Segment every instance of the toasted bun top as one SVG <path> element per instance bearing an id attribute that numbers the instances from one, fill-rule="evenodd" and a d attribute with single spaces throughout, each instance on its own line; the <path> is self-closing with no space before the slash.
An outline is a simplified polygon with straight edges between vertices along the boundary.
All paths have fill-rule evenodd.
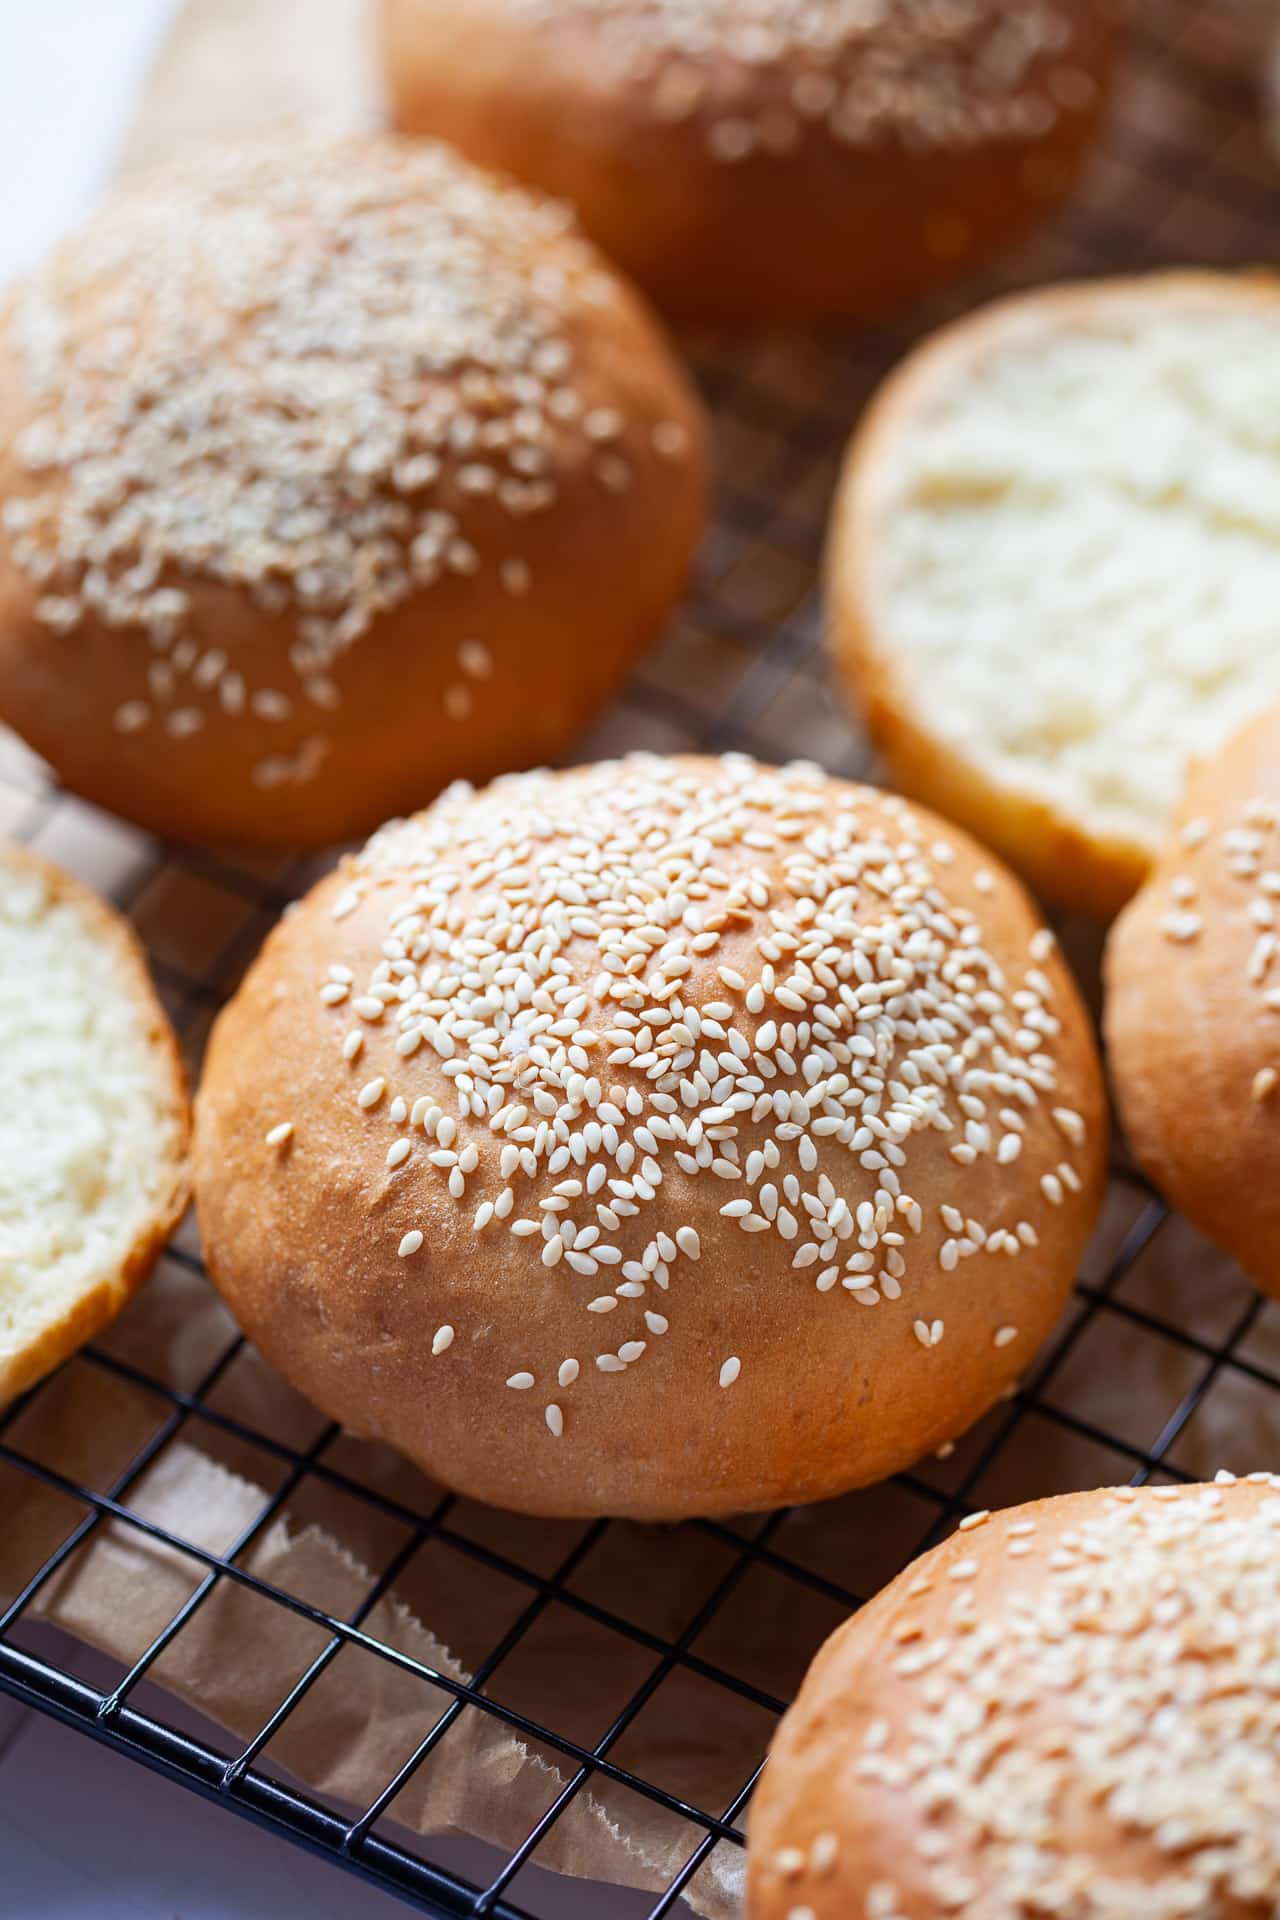
<path id="1" fill-rule="evenodd" d="M 565 566 L 565 541 L 543 531 L 564 494 L 576 520 L 602 517 L 583 501 L 599 495 L 622 523 L 636 513 L 624 498 L 640 469 L 649 490 L 696 451 L 697 419 L 640 306 L 573 231 L 566 209 L 500 184 L 437 146 L 296 132 L 207 150 L 111 203 L 0 311 L 0 472 L 0 600 L 6 555 L 30 600 L 37 629 L 127 628 L 143 638 L 133 683 L 112 714 L 120 733 L 151 731 L 165 754 L 208 726 L 268 735 L 252 774 L 263 789 L 313 776 L 341 719 L 343 660 L 380 617 L 460 576 L 492 584 L 487 600 L 525 594 L 539 566 Z M 484 631 L 452 635 L 453 607 L 435 724 L 466 717 L 470 688 L 491 669 Z M 640 392 L 644 448 L 629 445 L 629 395 Z"/>
<path id="2" fill-rule="evenodd" d="M 907 0 L 565 0 L 504 0 L 515 23 L 576 40 L 590 50 L 586 86 L 627 90 L 630 110 L 670 124 L 698 121 L 711 157 L 732 164 L 756 155 L 782 159 L 816 138 L 852 149 L 894 146 L 959 149 L 984 141 L 1024 140 L 1045 134 L 1063 111 L 1078 111 L 1096 99 L 1097 83 L 1076 58 L 1107 9 L 1090 0 L 1039 0 L 1011 7 L 1008 0 L 950 0 L 946 6 L 920 6 Z"/>
<path id="3" fill-rule="evenodd" d="M 1273 707 L 1239 732 L 1222 751 L 1192 767 L 1175 826 L 1147 884 L 1116 925 L 1107 953 L 1107 1023 L 1117 1096 L 1135 1152 L 1150 1174 L 1194 1223 L 1230 1251 L 1272 1293 L 1280 1289 L 1280 710 Z"/>
<path id="4" fill-rule="evenodd" d="M 1244 1483 L 1083 1493 L 989 1516 L 979 1515 L 903 1575 L 826 1643 L 777 1737 L 751 1814 L 751 1920 L 931 1920 L 962 1913 L 976 1920 L 1022 1920 L 1049 1913 L 1085 1920 L 1264 1920 L 1280 1896 L 1280 1477 L 1259 1475 Z"/>
<path id="5" fill-rule="evenodd" d="M 511 1448 L 511 1424 L 548 1420 L 563 1449 L 545 1468 L 613 1510 L 679 1511 L 716 1486 L 720 1506 L 851 1483 L 913 1456 L 987 1406 L 1058 1311 L 1096 1203 L 1106 1133 L 1101 1086 L 1086 1021 L 1056 946 L 1018 886 L 963 837 L 890 796 L 826 777 L 817 767 L 640 755 L 622 762 L 505 778 L 484 791 L 454 790 L 414 820 L 387 828 L 284 921 L 218 1029 L 201 1098 L 201 1203 L 217 1276 L 233 1299 L 260 1242 L 328 1295 L 331 1340 L 350 1263 L 327 1275 L 316 1249 L 346 1235 L 368 1286 L 352 1322 L 405 1295 L 401 1338 L 428 1348 L 439 1321 L 448 1325 L 450 1379 L 466 1379 L 467 1458 Z M 520 1455 L 521 1481 L 490 1497 L 532 1500 L 540 1456 Z M 380 1429 L 405 1438 L 400 1393 L 388 1395 Z M 450 1420 L 433 1372 L 430 1430 L 437 1442 Z M 263 1144 L 278 1125 L 292 1129 L 284 1156 Z M 341 1209 L 327 1201 L 334 1179 L 352 1188 Z"/>

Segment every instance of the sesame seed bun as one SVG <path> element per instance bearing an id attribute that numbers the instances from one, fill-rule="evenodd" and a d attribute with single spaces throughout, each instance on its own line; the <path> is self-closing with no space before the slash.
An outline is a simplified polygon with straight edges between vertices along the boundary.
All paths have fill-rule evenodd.
<path id="1" fill-rule="evenodd" d="M 1244 729 L 1217 755 L 1193 767 L 1174 830 L 1147 883 L 1112 930 L 1106 957 L 1106 1023 L 1114 1088 L 1134 1153 L 1155 1182 L 1193 1224 L 1237 1258 L 1262 1288 L 1280 1297 L 1280 708 L 1273 708 Z"/>
<path id="2" fill-rule="evenodd" d="M 54 866 L 18 847 L 0 845 L 0 1050 L 3 1054 L 5 1098 L 0 1117 L 0 1406 L 36 1382 L 110 1322 L 141 1285 L 188 1203 L 190 1116 L 185 1075 L 171 1027 L 157 999 L 140 947 L 127 923 L 96 895 Z"/>
<path id="3" fill-rule="evenodd" d="M 1168 831 L 1189 757 L 1213 751 L 1247 718 L 1280 697 L 1274 611 L 1280 592 L 1280 543 L 1259 504 L 1275 489 L 1275 455 L 1258 441 L 1255 424 L 1280 404 L 1280 281 L 1271 275 L 1180 272 L 1055 287 L 995 303 L 925 341 L 886 382 L 853 438 L 831 521 L 828 550 L 828 636 L 834 662 L 901 786 L 995 846 L 1047 900 L 1108 920 L 1143 881 Z"/>
<path id="4" fill-rule="evenodd" d="M 703 524 L 707 469 L 700 407 L 643 307 L 573 230 L 567 211 L 490 179 L 438 146 L 294 132 L 214 147 L 117 199 L 0 308 L 0 713 L 86 797 L 167 836 L 268 850 L 304 850 L 367 831 L 449 783 L 561 755 L 680 597 Z"/>
<path id="5" fill-rule="evenodd" d="M 1110 63 L 1112 8 L 1103 0 L 961 0 L 927 8 L 896 0 L 871 8 L 837 0 L 521 0 L 381 0 L 383 62 L 394 118 L 402 130 L 448 138 L 470 155 L 570 201 L 592 237 L 672 314 L 736 330 L 809 319 L 866 318 L 955 277 L 1015 239 L 1068 192 L 1097 127 Z"/>
<path id="6" fill-rule="evenodd" d="M 671 1518 L 815 1499 L 896 1470 L 970 1425 L 1023 1369 L 1061 1310 L 1102 1190 L 1107 1119 L 1093 1040 L 1068 971 L 1025 894 L 973 844 L 902 802 L 801 765 L 776 771 L 746 759 L 639 757 L 448 794 L 411 822 L 388 827 L 282 921 L 214 1030 L 197 1108 L 197 1200 L 210 1274 L 250 1336 L 291 1381 L 352 1430 L 392 1442 L 441 1482 L 501 1506 L 548 1514 Z"/>
<path id="7" fill-rule="evenodd" d="M 1280 1615 L 1275 1574 L 1280 1545 L 1280 1477 L 1260 1474 L 1240 1483 L 1085 1492 L 980 1516 L 911 1567 L 825 1643 L 777 1734 L 750 1812 L 748 1920 L 1020 1920 L 1048 1914 L 1091 1920 L 1267 1920 L 1280 1900 L 1280 1744 Z"/>

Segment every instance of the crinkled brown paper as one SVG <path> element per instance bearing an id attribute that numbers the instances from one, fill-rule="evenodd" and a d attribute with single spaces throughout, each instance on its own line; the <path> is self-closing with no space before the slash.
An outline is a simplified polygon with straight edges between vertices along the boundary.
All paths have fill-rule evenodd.
<path id="1" fill-rule="evenodd" d="M 126 154 L 126 167 L 149 163 L 191 138 L 297 113 L 376 118 L 378 101 L 364 0 L 195 0 L 160 58 Z M 348 1810 L 371 1802 L 449 1705 L 450 1696 L 370 1653 L 350 1646 L 337 1655 L 264 1756 Z M 257 1733 L 328 1639 L 307 1621 L 223 1578 L 156 1663 L 150 1677 L 242 1741 Z M 520 1843 L 573 1772 L 564 1758 L 521 1742 L 492 1717 L 467 1707 L 390 1809 L 395 1822 L 419 1832 L 466 1834 L 508 1849 Z M 196 1590 L 205 1572 L 196 1561 L 114 1522 L 99 1527 L 42 1590 L 37 1609 L 47 1620 L 127 1665 L 138 1657 Z M 708 1810 L 724 1809 L 751 1775 L 773 1723 L 766 1708 L 677 1666 L 609 1756 L 620 1765 Z M 534 1589 L 438 1541 L 419 1551 L 363 1623 L 366 1632 L 454 1679 L 473 1673 L 536 1597 Z M 660 1657 L 553 1601 L 491 1676 L 489 1694 L 590 1748 Z M 266 1581 L 344 1618 L 353 1615 L 408 1533 L 398 1521 L 309 1477 L 244 1552 L 240 1564 Z M 614 1524 L 569 1579 L 570 1590 L 661 1638 L 680 1636 L 734 1562 L 731 1534 Z M 225 1552 L 254 1520 L 287 1471 L 287 1462 L 191 1419 L 126 1497 L 131 1509 L 210 1552 Z M 1149 1447 L 1205 1363 L 1158 1334 L 1110 1317 L 1095 1320 L 1052 1383 L 1052 1398 L 1098 1429 Z M 40 1396 L 11 1433 L 15 1444 L 69 1478 L 106 1490 L 168 1415 L 168 1405 L 80 1358 Z M 574 1801 L 536 1855 L 538 1865 L 591 1880 L 653 1890 L 666 1886 L 700 1835 L 652 1803 L 598 1776 Z M 787 1698 L 840 1609 L 764 1564 L 749 1570 L 691 1650 L 767 1694 Z M 930 1503 L 893 1487 L 792 1514 L 771 1544 L 819 1575 L 866 1595 L 893 1573 L 934 1516 Z M 123 1358 L 184 1389 L 195 1385 L 231 1333 L 221 1306 L 191 1270 L 169 1260 L 105 1343 Z M 1122 1296 L 1216 1343 L 1249 1299 L 1241 1277 L 1177 1224 L 1161 1235 L 1122 1287 Z M 1132 1462 L 1111 1448 L 1031 1414 L 973 1491 L 982 1505 L 1128 1478 Z M 1244 1373 L 1221 1373 L 1172 1456 L 1193 1472 L 1277 1464 L 1274 1398 Z M 80 1517 L 80 1509 L 21 1473 L 0 1472 L 0 1600 L 20 1586 Z M 324 1423 L 252 1354 L 243 1354 L 212 1393 L 211 1404 L 289 1447 L 309 1447 Z M 545 1575 L 556 1571 L 585 1529 L 501 1515 L 462 1503 L 449 1517 L 456 1534 Z M 436 1491 L 388 1452 L 343 1439 L 324 1460 L 414 1511 L 429 1511 Z M 850 736 L 807 680 L 781 708 L 778 748 L 848 756 Z M 743 1860 L 736 1846 L 719 1846 L 686 1896 L 710 1920 L 740 1912 Z M 946 1461 L 920 1471 L 939 1488 L 956 1484 L 1003 1416 L 1000 1409 Z M 1090 1265 L 1100 1275 L 1139 1203 L 1117 1188 Z M 1246 1345 L 1245 1358 L 1280 1366 L 1280 1312 L 1268 1308 Z M 86 878 L 94 879 L 95 839 L 78 834 L 76 802 L 60 800 Z M 601 751 L 626 742 L 616 717 L 590 743 Z"/>

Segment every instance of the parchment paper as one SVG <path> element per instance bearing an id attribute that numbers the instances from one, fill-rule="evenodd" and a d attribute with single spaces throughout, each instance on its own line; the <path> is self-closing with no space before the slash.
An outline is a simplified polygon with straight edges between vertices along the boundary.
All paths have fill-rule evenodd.
<path id="1" fill-rule="evenodd" d="M 379 112 L 364 0 L 194 0 L 159 61 L 124 159 L 131 170 L 194 138 L 295 113 L 365 121 Z M 485 1554 L 551 1576 L 585 1536 L 581 1525 L 534 1522 L 461 1503 L 448 1517 L 452 1538 L 420 1549 L 362 1623 L 363 1631 L 456 1680 L 475 1672 L 538 1596 Z M 385 1786 L 450 1704 L 450 1696 L 364 1650 L 341 1651 L 263 1756 L 344 1807 L 363 1807 Z M 156 1661 L 150 1676 L 241 1740 L 254 1736 L 327 1642 L 300 1617 L 223 1579 Z M 510 1848 L 520 1843 L 572 1775 L 572 1763 L 515 1739 L 493 1718 L 466 1707 L 390 1810 L 395 1820 L 420 1832 L 458 1831 Z M 39 1594 L 38 1613 L 129 1667 L 198 1589 L 206 1570 L 188 1555 L 113 1521 L 99 1526 Z M 677 1666 L 610 1754 L 613 1761 L 706 1809 L 725 1809 L 753 1772 L 774 1721 L 769 1708 Z M 660 1657 L 553 1599 L 487 1683 L 491 1696 L 590 1748 Z M 269 1583 L 346 1619 L 408 1537 L 403 1521 L 308 1477 L 246 1548 L 239 1564 Z M 594 1606 L 665 1639 L 682 1635 L 734 1563 L 733 1529 L 644 1529 L 615 1522 L 566 1583 Z M 254 1523 L 288 1466 L 261 1447 L 190 1418 L 125 1498 L 130 1509 L 209 1552 L 224 1552 Z M 1088 1328 L 1046 1394 L 1092 1428 L 1149 1447 L 1207 1363 L 1139 1322 L 1103 1316 Z M 168 1405 L 82 1356 L 42 1393 L 11 1430 L 12 1443 L 51 1470 L 105 1491 L 168 1416 Z M 805 1588 L 764 1564 L 754 1566 L 692 1645 L 693 1655 L 726 1669 L 768 1698 L 786 1699 L 842 1611 L 819 1587 Z M 537 1864 L 598 1881 L 662 1889 L 696 1844 L 697 1832 L 624 1787 L 598 1779 L 575 1799 L 536 1855 Z M 815 1575 L 868 1595 L 896 1571 L 933 1517 L 929 1500 L 894 1486 L 789 1515 L 770 1544 Z M 221 1306 L 191 1267 L 169 1259 L 103 1346 L 179 1389 L 192 1389 L 225 1348 L 232 1331 Z M 1175 1221 L 1122 1283 L 1121 1298 L 1217 1344 L 1251 1297 L 1240 1275 Z M 1104 1442 L 1031 1413 L 975 1485 L 975 1505 L 1127 1480 L 1133 1461 Z M 1192 1473 L 1278 1464 L 1276 1396 L 1239 1369 L 1220 1372 L 1170 1457 Z M 138 892 L 138 918 L 153 952 L 203 979 L 211 951 L 227 952 L 226 986 L 264 928 L 221 929 L 213 888 L 165 871 Z M 16 1470 L 0 1467 L 0 1601 L 17 1591 L 82 1516 L 75 1503 Z M 320 1417 L 246 1351 L 208 1395 L 211 1406 L 287 1447 L 307 1449 L 324 1429 Z M 864 752 L 813 673 L 780 688 L 765 725 L 775 755 L 802 751 L 855 771 Z M 98 885 L 114 885 L 124 864 L 153 857 L 138 837 L 59 797 L 41 843 Z M 412 1512 L 430 1512 L 438 1491 L 386 1451 L 342 1439 L 322 1461 Z M 700 676 L 711 705 L 732 665 L 717 635 L 688 619 L 651 663 L 652 685 Z M 756 614 L 811 591 L 788 577 L 795 555 L 752 551 L 721 592 Z M 720 1845 L 686 1896 L 710 1920 L 740 1912 L 741 1852 Z M 583 754 L 629 745 L 684 746 L 690 742 L 640 707 L 603 719 Z M 40 773 L 10 743 L 0 742 L 0 827 L 40 806 Z M 919 1478 L 942 1490 L 958 1484 L 1009 1414 L 999 1408 L 946 1459 L 923 1464 Z M 1142 1202 L 1131 1188 L 1116 1186 L 1088 1268 L 1099 1279 Z M 802 349 L 769 365 L 781 402 L 813 392 L 823 375 Z M 1266 1308 L 1240 1351 L 1259 1366 L 1280 1369 L 1280 1310 Z M 721 421 L 722 450 L 743 471 L 763 448 Z M 827 475 L 807 476 L 794 511 L 819 518 Z M 1072 942 L 1087 983 L 1096 986 L 1096 935 Z"/>

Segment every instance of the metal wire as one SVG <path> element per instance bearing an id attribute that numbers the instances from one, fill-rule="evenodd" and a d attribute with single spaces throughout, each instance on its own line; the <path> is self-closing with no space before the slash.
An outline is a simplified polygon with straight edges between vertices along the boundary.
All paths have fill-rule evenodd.
<path id="1" fill-rule="evenodd" d="M 213 1404 L 244 1344 L 230 1335 L 193 1387 L 182 1388 L 101 1345 L 77 1363 L 153 1399 L 161 1413 L 153 1433 L 103 1489 L 90 1486 L 36 1456 L 13 1437 L 47 1385 L 0 1414 L 0 1463 L 73 1502 L 79 1516 L 0 1614 L 0 1690 L 348 1869 L 433 1916 L 531 1920 L 516 1884 L 575 1799 L 593 1782 L 621 1786 L 685 1825 L 689 1851 L 649 1909 L 648 1920 L 669 1915 L 716 1848 L 744 1845 L 744 1814 L 764 1750 L 743 1757 L 744 1784 L 724 1806 L 700 1807 L 614 1756 L 672 1674 L 690 1675 L 775 1719 L 786 1702 L 698 1647 L 748 1577 L 765 1572 L 793 1594 L 851 1611 L 865 1597 L 789 1548 L 785 1513 L 745 1528 L 703 1520 L 688 1530 L 716 1546 L 722 1567 L 680 1632 L 666 1635 L 632 1621 L 571 1585 L 611 1531 L 607 1522 L 587 1526 L 549 1574 L 467 1534 L 452 1496 L 433 1497 L 420 1509 L 365 1482 L 329 1458 L 338 1432 L 331 1426 L 298 1448 Z M 1093 179 L 1064 216 L 982 289 L 971 286 L 893 331 L 798 349 L 766 346 L 701 360 L 698 370 L 718 428 L 725 482 L 699 582 L 672 640 L 655 652 L 583 752 L 634 744 L 791 753 L 800 730 L 808 750 L 840 773 L 867 773 L 867 755 L 821 681 L 817 575 L 824 505 L 844 437 L 867 393 L 912 337 L 949 311 L 998 289 L 1072 275 L 1185 262 L 1238 265 L 1273 256 L 1280 227 L 1280 180 L 1261 144 L 1255 87 L 1261 10 L 1250 0 L 1151 0 L 1138 6 L 1110 133 Z M 1123 1461 L 1134 1483 L 1192 1478 L 1173 1453 L 1222 1375 L 1280 1395 L 1280 1375 L 1241 1349 L 1255 1329 L 1262 1303 L 1247 1298 L 1220 1341 L 1123 1295 L 1124 1285 L 1167 1221 L 1161 1202 L 1122 1168 L 1115 1177 L 1132 1217 L 1103 1274 L 1078 1283 L 1074 1310 L 1017 1394 L 985 1423 L 950 1480 L 926 1467 L 898 1479 L 903 1513 L 928 1510 L 901 1561 L 941 1539 L 1003 1461 L 1035 1442 L 1030 1418 Z M 564 1786 L 485 1885 L 470 1883 L 433 1859 L 433 1842 L 383 1830 L 400 1795 L 469 1709 L 518 1734 L 562 1763 Z M 235 1586 L 293 1614 L 324 1643 L 297 1677 L 281 1676 L 281 1702 L 232 1757 L 166 1718 L 161 1694 L 139 1685 L 218 1589 Z M 439 1695 L 415 1748 L 366 1807 L 343 1814 L 264 1768 L 266 1749 L 344 1649 L 355 1647 Z M 106 1524 L 180 1553 L 197 1578 L 190 1596 L 111 1688 L 97 1689 L 28 1644 L 24 1629 L 53 1582 Z M 311 876 L 303 864 L 264 876 L 210 856 L 163 847 L 138 864 L 114 898 L 146 928 L 156 885 L 182 881 L 238 908 L 235 923 L 194 968 L 153 951 L 155 972 L 179 1026 L 194 1044 L 272 920 Z M 496 1699 L 491 1684 L 553 1606 L 622 1638 L 651 1664 L 602 1734 L 589 1745 Z M 253 1573 L 243 1556 L 307 1484 L 361 1502 L 396 1528 L 399 1540 L 356 1609 L 341 1618 Z M 524 1596 L 515 1618 L 460 1683 L 373 1632 L 375 1610 L 426 1547 L 466 1559 L 476 1578 L 512 1583 Z M 278 1484 L 237 1539 L 216 1553 L 134 1512 L 129 1496 L 178 1437 L 246 1443 L 282 1470 Z M 1161 1340 L 1191 1368 L 1190 1382 L 1147 1445 L 1097 1423 L 1061 1382 L 1100 1323 L 1119 1340 Z M 10 783 L 0 767 L 11 835 L 56 850 L 58 833 L 85 811 L 21 769 Z M 195 1257 L 176 1247 L 168 1257 L 198 1273 Z"/>

